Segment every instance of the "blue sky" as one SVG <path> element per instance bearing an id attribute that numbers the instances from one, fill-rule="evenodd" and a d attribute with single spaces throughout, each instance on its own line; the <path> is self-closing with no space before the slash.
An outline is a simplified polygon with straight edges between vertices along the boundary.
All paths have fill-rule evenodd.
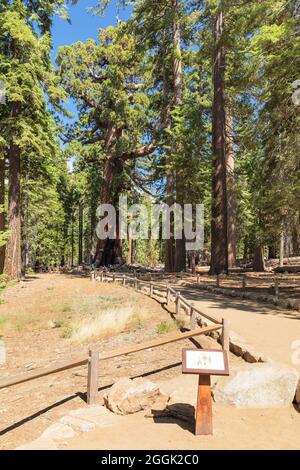
<path id="1" fill-rule="evenodd" d="M 97 32 L 99 28 L 104 28 L 110 25 L 116 26 L 117 15 L 122 20 L 127 20 L 130 15 L 131 11 L 130 7 L 118 9 L 118 0 L 112 0 L 109 6 L 104 13 L 103 17 L 95 16 L 91 13 L 87 11 L 87 7 L 95 6 L 97 0 L 78 0 L 77 5 L 69 6 L 69 14 L 71 21 L 71 25 L 68 21 L 55 16 L 53 28 L 53 47 L 52 58 L 54 63 L 60 46 L 66 45 L 70 45 L 78 41 L 84 42 L 88 39 L 97 39 Z M 67 109 L 76 117 L 76 106 L 74 102 L 70 101 L 66 106 Z"/>
<path id="2" fill-rule="evenodd" d="M 77 41 L 84 41 L 89 38 L 97 38 L 97 29 L 107 27 L 107 26 L 116 24 L 116 16 L 118 15 L 121 20 L 126 20 L 130 15 L 130 10 L 128 7 L 126 10 L 122 9 L 118 10 L 117 5 L 117 0 L 112 0 L 103 17 L 94 16 L 90 13 L 86 11 L 88 7 L 95 5 L 96 0 L 78 0 L 78 4 L 74 6 L 69 6 L 69 14 L 72 22 L 70 25 L 66 20 L 56 17 L 54 21 L 53 34 L 54 43 L 53 58 L 57 55 L 58 48 L 63 45 L 69 45 Z"/>

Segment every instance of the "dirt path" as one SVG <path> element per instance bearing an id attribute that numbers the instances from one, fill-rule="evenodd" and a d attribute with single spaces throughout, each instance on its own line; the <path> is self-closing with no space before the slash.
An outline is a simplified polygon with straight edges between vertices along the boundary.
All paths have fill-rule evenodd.
<path id="1" fill-rule="evenodd" d="M 169 318 L 167 312 L 153 299 L 117 285 L 95 283 L 74 276 L 52 275 L 42 275 L 13 287 L 6 291 L 3 297 L 6 303 L 0 305 L 0 319 L 6 318 L 0 325 L 2 335 L 7 345 L 8 361 L 5 366 L 0 366 L 0 376 L 8 376 L 48 365 L 56 360 L 71 359 L 94 345 L 102 351 L 153 338 L 159 334 L 158 326 Z M 144 413 L 127 417 L 120 417 L 118 427 L 98 428 L 86 434 L 81 434 L 60 446 L 67 449 L 190 449 L 299 448 L 300 413 L 292 407 L 284 410 L 239 410 L 214 405 L 215 432 L 213 437 L 199 439 L 194 436 L 190 425 L 184 425 L 176 420 L 154 421 L 144 418 Z M 86 368 L 81 368 L 0 391 L 0 449 L 11 449 L 38 438 L 47 427 L 75 408 L 85 408 Z M 181 286 L 177 286 L 184 296 L 195 302 L 200 309 L 221 318 L 225 317 L 230 320 L 232 329 L 242 336 L 259 351 L 275 360 L 291 364 L 291 342 L 300 339 L 300 317 L 293 312 L 286 312 L 249 301 L 238 301 Z M 102 392 L 119 377 L 145 375 L 155 382 L 162 381 L 165 389 L 180 391 L 182 403 L 194 401 L 196 388 L 192 378 L 181 377 L 181 349 L 192 344 L 188 341 L 174 344 L 101 363 L 100 384 Z M 137 312 L 145 311 L 147 320 L 140 321 L 118 334 L 104 336 L 99 340 L 93 338 L 77 341 L 62 335 L 63 328 L 53 328 L 53 320 L 60 324 L 93 310 L 99 298 L 124 305 L 130 300 Z M 241 360 L 231 356 L 231 366 Z M 201 345 L 209 348 L 206 342 L 209 338 L 202 338 Z M 78 312 L 74 306 L 82 306 Z"/>
<path id="2" fill-rule="evenodd" d="M 81 434 L 60 447 L 66 450 L 105 450 L 109 449 L 116 450 L 157 450 L 162 449 L 175 450 L 252 449 L 300 449 L 299 438 L 300 415 L 292 406 L 286 409 L 268 410 L 243 410 L 214 404 L 213 408 L 214 436 L 194 436 L 192 424 L 169 418 L 151 420 L 145 417 L 145 413 L 122 417 L 118 417 L 117 423 L 110 427 L 98 428 L 86 434 Z M 189 403 L 195 406 L 197 383 L 197 377 L 179 375 L 170 380 L 160 382 L 162 389 L 169 392 L 175 392 L 179 403 Z"/>
<path id="3" fill-rule="evenodd" d="M 204 313 L 210 314 L 219 319 L 225 318 L 230 321 L 230 328 L 235 332 L 240 335 L 252 345 L 255 350 L 276 361 L 281 362 L 296 368 L 300 371 L 300 352 L 298 355 L 299 363 L 294 363 L 292 359 L 294 350 L 292 348 L 293 343 L 296 341 L 300 342 L 300 312 L 284 310 L 247 300 L 231 299 L 194 288 L 176 286 L 176 289 L 180 291 L 184 297 L 194 302 L 197 307 Z"/>
<path id="4" fill-rule="evenodd" d="M 6 290 L 2 297 L 5 303 L 0 305 L 0 336 L 6 343 L 7 363 L 0 366 L 0 378 L 9 377 L 52 365 L 56 362 L 71 360 L 81 354 L 87 354 L 89 347 L 95 347 L 101 351 L 116 349 L 129 344 L 150 340 L 159 336 L 158 328 L 162 321 L 169 320 L 168 315 L 156 301 L 130 290 L 115 285 L 92 283 L 87 279 L 74 276 L 60 275 L 38 275 Z M 78 407 L 85 407 L 85 396 L 87 381 L 87 367 L 75 369 L 9 388 L 0 390 L 0 449 L 12 449 L 36 438 L 52 423 L 56 421 L 69 410 Z M 171 344 L 158 350 L 144 351 L 138 354 L 114 359 L 103 363 L 99 372 L 99 385 L 103 390 L 121 376 L 134 376 L 152 372 L 154 378 L 163 378 L 172 377 L 180 368 L 180 347 Z M 117 311 L 120 317 L 128 302 L 132 307 L 135 314 L 144 313 L 126 328 L 118 333 L 78 340 L 74 340 L 65 335 L 68 331 L 68 323 L 81 316 L 85 317 L 99 307 L 99 302 L 111 302 L 114 307 L 120 304 L 120 310 Z M 59 327 L 52 327 L 55 321 Z"/>

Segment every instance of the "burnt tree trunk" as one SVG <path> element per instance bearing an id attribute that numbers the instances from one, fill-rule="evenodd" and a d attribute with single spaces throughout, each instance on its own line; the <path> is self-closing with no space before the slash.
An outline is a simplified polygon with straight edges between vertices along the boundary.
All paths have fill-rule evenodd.
<path id="1" fill-rule="evenodd" d="M 224 24 L 223 13 L 219 11 L 215 19 L 214 26 L 214 49 L 213 72 L 214 93 L 213 106 L 213 157 L 212 200 L 212 215 L 211 238 L 211 274 L 228 273 L 228 238 L 227 233 L 228 229 L 227 218 L 227 183 L 226 168 L 225 119 L 224 84 L 225 54 L 225 49 L 222 43 L 224 28 Z"/>

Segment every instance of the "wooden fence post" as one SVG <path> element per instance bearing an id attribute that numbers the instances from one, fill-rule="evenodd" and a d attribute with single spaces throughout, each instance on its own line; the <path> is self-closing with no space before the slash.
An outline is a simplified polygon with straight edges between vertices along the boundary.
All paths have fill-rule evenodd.
<path id="1" fill-rule="evenodd" d="M 167 306 L 169 306 L 171 302 L 171 292 L 169 287 L 167 287 Z"/>
<path id="2" fill-rule="evenodd" d="M 176 314 L 179 315 L 180 313 L 181 306 L 180 297 L 180 293 L 181 292 L 177 293 L 176 298 Z"/>
<path id="3" fill-rule="evenodd" d="M 91 281 L 94 282 L 95 282 L 95 274 L 94 270 L 91 274 Z"/>
<path id="4" fill-rule="evenodd" d="M 225 351 L 229 352 L 230 348 L 230 344 L 229 327 L 229 322 L 228 320 L 223 318 L 222 322 L 223 326 L 222 333 L 222 347 Z"/>
<path id="5" fill-rule="evenodd" d="M 151 280 L 150 285 L 150 296 L 152 299 L 153 295 L 153 285 Z"/>
<path id="6" fill-rule="evenodd" d="M 275 279 L 275 283 L 274 287 L 275 291 L 275 297 L 278 298 L 279 296 L 279 281 L 276 277 Z"/>
<path id="7" fill-rule="evenodd" d="M 127 276 L 123 275 L 123 279 L 122 284 L 123 282 L 123 287 L 127 286 L 126 285 L 126 277 Z"/>
<path id="8" fill-rule="evenodd" d="M 101 275 L 101 282 L 105 281 L 104 280 L 104 274 L 102 270 Z"/>
<path id="9" fill-rule="evenodd" d="M 191 307 L 190 314 L 190 329 L 192 330 L 196 329 L 197 325 L 196 319 L 196 315 L 195 311 L 193 307 Z"/>
<path id="10" fill-rule="evenodd" d="M 197 278 L 197 284 L 200 284 L 200 276 L 198 273 Z"/>
<path id="11" fill-rule="evenodd" d="M 218 273 L 217 277 L 216 282 L 217 287 L 219 288 L 221 284 L 220 276 Z"/>
<path id="12" fill-rule="evenodd" d="M 99 352 L 94 350 L 90 350 L 89 353 L 88 372 L 87 395 L 87 405 L 94 405 L 98 403 L 98 378 L 99 356 Z"/>
<path id="13" fill-rule="evenodd" d="M 246 289 L 247 285 L 247 277 L 245 274 L 243 277 L 243 287 L 242 285 L 243 289 Z"/>
<path id="14" fill-rule="evenodd" d="M 135 290 L 138 290 L 138 280 L 139 279 L 135 278 L 135 284 L 134 282 Z"/>

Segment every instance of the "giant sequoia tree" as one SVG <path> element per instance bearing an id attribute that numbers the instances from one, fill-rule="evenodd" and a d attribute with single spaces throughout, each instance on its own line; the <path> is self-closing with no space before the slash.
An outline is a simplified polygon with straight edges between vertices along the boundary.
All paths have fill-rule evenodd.
<path id="1" fill-rule="evenodd" d="M 70 131 L 70 136 L 80 140 L 86 145 L 97 146 L 98 152 L 102 156 L 103 174 L 102 184 L 98 194 L 93 195 L 99 204 L 114 204 L 116 208 L 119 196 L 126 188 L 126 174 L 130 177 L 133 170 L 132 163 L 136 160 L 152 154 L 155 149 L 155 145 L 153 133 L 154 127 L 152 121 L 147 117 L 148 97 L 144 92 L 145 84 L 143 55 L 138 53 L 136 39 L 124 23 L 116 28 L 111 27 L 99 33 L 99 42 L 90 40 L 85 43 L 77 43 L 72 46 L 61 48 L 57 61 L 62 84 L 69 95 L 78 102 L 79 120 Z M 117 240 L 113 243 L 109 240 L 99 240 L 95 258 L 96 263 L 104 264 L 122 261 L 122 242 L 117 225 Z"/>
<path id="2" fill-rule="evenodd" d="M 50 62 L 52 20 L 57 11 L 66 17 L 66 5 L 77 1 L 3 0 L 0 5 L 0 80 L 6 88 L 6 103 L 0 105 L 0 271 L 5 267 L 9 278 L 18 279 L 27 268 L 46 269 L 51 266 L 88 262 L 103 264 L 122 262 L 127 245 L 133 261 L 130 237 L 123 247 L 118 227 L 117 240 L 97 240 L 95 234 L 97 205 L 110 202 L 117 207 L 119 193 L 125 192 L 132 203 L 144 200 L 145 192 L 171 206 L 175 203 L 205 203 L 205 246 L 202 252 L 185 254 L 186 240 L 175 240 L 173 219 L 171 239 L 160 243 L 159 253 L 167 271 L 185 270 L 187 258 L 193 267 L 196 257 L 205 261 L 211 256 L 211 273 L 226 273 L 241 257 L 254 259 L 254 268 L 263 270 L 266 245 L 273 256 L 300 252 L 299 221 L 299 107 L 295 98 L 299 69 L 299 2 L 282 0 L 253 2 L 221 0 L 156 0 L 119 1 L 123 5 L 131 4 L 133 11 L 129 21 L 100 31 L 98 41 L 86 40 L 61 49 L 57 60 L 58 70 L 54 73 Z M 52 112 L 61 112 L 61 102 L 68 95 L 77 103 L 76 119 L 64 128 L 60 125 L 60 136 L 65 147 L 60 146 L 58 128 Z M 135 248 L 139 260 L 141 251 L 158 254 L 157 245 L 136 242 Z M 109 0 L 92 2 L 104 14 Z"/>

